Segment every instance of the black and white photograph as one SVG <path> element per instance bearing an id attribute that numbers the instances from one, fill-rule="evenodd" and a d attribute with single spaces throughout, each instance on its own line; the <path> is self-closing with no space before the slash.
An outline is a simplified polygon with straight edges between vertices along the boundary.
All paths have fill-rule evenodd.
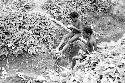
<path id="1" fill-rule="evenodd" d="M 0 0 L 0 83 L 125 83 L 125 0 Z"/>

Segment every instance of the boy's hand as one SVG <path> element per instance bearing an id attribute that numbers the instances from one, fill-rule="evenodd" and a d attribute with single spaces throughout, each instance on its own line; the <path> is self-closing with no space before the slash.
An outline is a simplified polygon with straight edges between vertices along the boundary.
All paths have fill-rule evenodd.
<path id="1" fill-rule="evenodd" d="M 71 30 L 75 29 L 76 30 L 81 31 L 72 25 L 68 25 L 67 28 Z"/>
<path id="2" fill-rule="evenodd" d="M 71 30 L 74 26 L 72 25 L 68 25 L 67 28 Z"/>

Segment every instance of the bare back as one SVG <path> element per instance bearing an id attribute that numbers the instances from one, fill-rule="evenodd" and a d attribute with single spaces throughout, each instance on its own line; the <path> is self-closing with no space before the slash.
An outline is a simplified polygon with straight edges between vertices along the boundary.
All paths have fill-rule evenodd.
<path id="1" fill-rule="evenodd" d="M 83 28 L 83 24 L 79 19 L 75 22 L 72 22 L 72 25 L 76 28 L 80 30 L 73 29 L 73 31 L 71 32 L 78 34 L 76 33 L 81 33 L 84 27 Z"/>

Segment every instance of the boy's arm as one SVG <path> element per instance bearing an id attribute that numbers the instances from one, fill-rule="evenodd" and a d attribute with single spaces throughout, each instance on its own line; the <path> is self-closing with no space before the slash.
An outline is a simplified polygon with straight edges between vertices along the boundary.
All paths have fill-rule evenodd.
<path id="1" fill-rule="evenodd" d="M 71 32 L 71 30 L 68 30 L 70 29 L 61 22 L 55 19 L 50 17 L 49 19 L 55 23 L 56 23 L 68 31 Z"/>
<path id="2" fill-rule="evenodd" d="M 79 28 L 80 26 L 79 30 L 81 33 L 82 38 L 83 38 L 85 31 L 84 33 L 83 26 L 83 25 L 80 21 L 80 25 Z"/>
<path id="3" fill-rule="evenodd" d="M 80 31 L 81 31 L 81 30 L 72 25 L 70 25 L 69 24 L 68 29 L 72 30 L 73 29 Z"/>
<path id="4" fill-rule="evenodd" d="M 81 21 L 79 23 L 79 29 L 75 27 L 76 29 L 77 30 L 81 32 L 82 34 L 83 32 L 83 25 Z"/>
<path id="5" fill-rule="evenodd" d="M 77 30 L 81 32 L 83 31 L 83 26 L 81 21 L 79 21 L 79 29 L 72 25 L 70 25 L 69 29 L 73 29 Z"/>
<path id="6" fill-rule="evenodd" d="M 94 46 L 94 50 L 97 51 L 97 45 L 96 40 L 93 44 Z"/>

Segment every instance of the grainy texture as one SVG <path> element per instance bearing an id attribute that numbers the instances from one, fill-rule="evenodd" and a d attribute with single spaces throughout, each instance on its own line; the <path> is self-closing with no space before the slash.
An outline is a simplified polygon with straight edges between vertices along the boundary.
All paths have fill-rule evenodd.
<path id="1" fill-rule="evenodd" d="M 76 83 L 74 82 L 81 83 L 87 83 L 91 80 L 95 83 L 100 81 L 106 83 L 110 81 L 109 83 L 114 82 L 125 82 L 124 69 L 124 52 L 124 36 L 125 24 L 124 25 L 125 18 L 124 14 L 125 6 L 124 0 L 84 0 L 37 0 L 32 1 L 28 0 L 12 0 L 14 1 L 8 0 L 1 0 L 5 3 L 0 2 L 0 69 L 0 83 L 8 75 L 9 76 L 4 83 L 24 83 L 24 81 L 29 83 L 31 79 L 33 82 L 30 83 L 34 83 L 36 82 L 32 80 L 38 75 L 45 75 L 47 82 L 44 83 Z M 60 64 L 62 65 L 59 69 L 61 73 L 59 75 L 54 71 L 54 67 L 55 59 L 52 58 L 57 55 L 53 53 L 52 49 L 56 48 L 60 42 L 63 36 L 68 33 L 60 24 L 56 23 L 49 19 L 50 17 L 62 23 L 66 26 L 72 23 L 68 16 L 68 14 L 73 11 L 77 11 L 80 15 L 80 20 L 84 23 L 91 24 L 95 24 L 94 30 L 97 34 L 98 40 L 98 45 L 103 46 L 99 48 L 97 53 L 93 54 L 87 56 L 84 62 L 77 64 L 76 71 L 72 73 L 68 68 L 63 68 L 62 66 L 69 65 L 68 60 L 64 58 Z M 68 48 L 65 53 L 68 55 L 72 55 L 78 52 L 79 49 L 75 45 L 75 47 L 70 49 L 70 53 Z M 20 78 L 16 76 L 16 72 L 24 72 L 25 74 Z M 113 42 L 112 40 L 116 41 L 120 39 L 123 42 Z M 43 82 L 42 76 L 39 81 Z M 34 73 L 31 76 L 30 73 Z M 122 35 L 123 38 L 121 39 Z M 81 54 L 82 56 L 82 51 Z M 7 71 L 7 75 L 6 74 Z"/>

